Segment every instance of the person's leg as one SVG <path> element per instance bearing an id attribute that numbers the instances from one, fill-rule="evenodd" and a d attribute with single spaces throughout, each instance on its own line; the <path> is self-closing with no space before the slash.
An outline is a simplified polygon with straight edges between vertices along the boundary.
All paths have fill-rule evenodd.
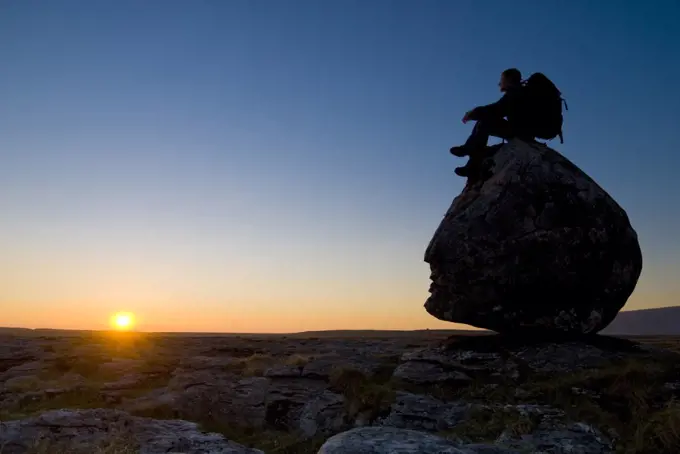
<path id="1" fill-rule="evenodd" d="M 491 121 L 487 120 L 477 122 L 470 137 L 463 146 L 451 148 L 451 153 L 457 156 L 462 157 L 467 155 L 471 156 L 466 165 L 455 169 L 455 173 L 460 176 L 466 177 L 478 169 L 480 165 L 484 160 L 489 136 L 494 136 L 508 140 L 515 136 L 514 132 L 507 120 L 503 119 L 497 119 Z"/>
<path id="2" fill-rule="evenodd" d="M 499 137 L 507 140 L 513 136 L 513 132 L 507 120 L 501 118 L 497 119 L 489 119 L 478 121 L 475 125 L 471 134 L 464 145 L 452 147 L 449 151 L 456 156 L 461 157 L 470 155 L 479 150 L 483 150 L 487 145 L 489 136 Z"/>

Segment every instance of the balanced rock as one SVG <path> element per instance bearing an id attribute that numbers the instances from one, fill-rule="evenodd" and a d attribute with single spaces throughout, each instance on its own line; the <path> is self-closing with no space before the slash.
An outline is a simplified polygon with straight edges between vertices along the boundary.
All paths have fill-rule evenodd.
<path id="1" fill-rule="evenodd" d="M 593 334 L 605 328 L 615 317 L 635 289 L 642 267 L 642 255 L 636 234 L 625 211 L 590 177 L 563 156 L 545 145 L 512 140 L 488 156 L 478 177 L 469 179 L 462 193 L 455 198 L 426 250 L 425 261 L 430 264 L 432 284 L 425 308 L 432 315 L 442 320 L 467 324 L 503 333 L 517 333 L 531 331 L 566 334 Z"/>

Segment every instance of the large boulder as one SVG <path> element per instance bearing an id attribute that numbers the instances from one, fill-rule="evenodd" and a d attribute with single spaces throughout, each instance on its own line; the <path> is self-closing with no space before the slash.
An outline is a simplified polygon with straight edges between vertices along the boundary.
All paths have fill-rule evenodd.
<path id="1" fill-rule="evenodd" d="M 432 284 L 425 308 L 432 315 L 442 320 L 467 324 L 503 333 L 535 331 L 565 334 L 591 334 L 602 330 L 613 320 L 634 290 L 642 269 L 642 256 L 636 233 L 623 209 L 592 179 L 562 155 L 544 145 L 513 140 L 489 153 L 480 174 L 470 178 L 461 194 L 455 198 L 426 250 L 425 261 L 430 263 Z"/>

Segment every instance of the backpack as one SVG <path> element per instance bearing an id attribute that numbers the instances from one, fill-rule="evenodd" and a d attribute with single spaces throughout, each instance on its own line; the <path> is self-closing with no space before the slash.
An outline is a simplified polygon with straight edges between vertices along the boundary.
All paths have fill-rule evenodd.
<path id="1" fill-rule="evenodd" d="M 563 121 L 562 104 L 564 102 L 565 109 L 568 110 L 566 102 L 562 97 L 561 93 L 551 80 L 541 73 L 533 73 L 523 84 L 523 93 L 525 102 L 527 118 L 533 129 L 536 137 L 546 140 L 551 140 L 559 135 L 560 143 L 564 143 L 562 132 Z"/>

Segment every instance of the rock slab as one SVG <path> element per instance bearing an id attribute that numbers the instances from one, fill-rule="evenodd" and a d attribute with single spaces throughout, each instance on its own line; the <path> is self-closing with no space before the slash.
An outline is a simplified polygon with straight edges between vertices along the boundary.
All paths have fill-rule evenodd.
<path id="1" fill-rule="evenodd" d="M 22 420 L 0 423 L 0 444 L 3 454 L 21 454 L 35 452 L 39 446 L 41 452 L 92 453 L 101 448 L 103 452 L 138 452 L 142 454 L 156 454 L 174 452 L 180 452 L 186 454 L 264 454 L 259 450 L 251 449 L 227 440 L 221 435 L 201 432 L 195 423 L 179 420 L 158 420 L 131 416 L 125 412 L 114 410 L 96 409 L 94 410 L 60 410 L 47 412 L 37 417 Z"/>
<path id="2" fill-rule="evenodd" d="M 417 431 L 387 427 L 365 427 L 343 432 L 328 439 L 318 452 L 318 454 L 390 454 L 394 453 L 407 454 L 427 453 L 448 454 L 472 454 L 472 451 L 460 449 L 457 443 L 437 436 Z"/>
<path id="3" fill-rule="evenodd" d="M 512 140 L 486 159 L 487 173 L 480 178 L 470 179 L 461 194 L 455 198 L 425 251 L 425 261 L 430 264 L 432 284 L 425 306 L 428 313 L 441 320 L 467 324 L 502 333 L 540 331 L 563 334 L 593 334 L 603 329 L 614 319 L 634 290 L 642 269 L 642 256 L 637 236 L 626 213 L 609 194 L 584 172 L 559 153 L 544 145 Z"/>

